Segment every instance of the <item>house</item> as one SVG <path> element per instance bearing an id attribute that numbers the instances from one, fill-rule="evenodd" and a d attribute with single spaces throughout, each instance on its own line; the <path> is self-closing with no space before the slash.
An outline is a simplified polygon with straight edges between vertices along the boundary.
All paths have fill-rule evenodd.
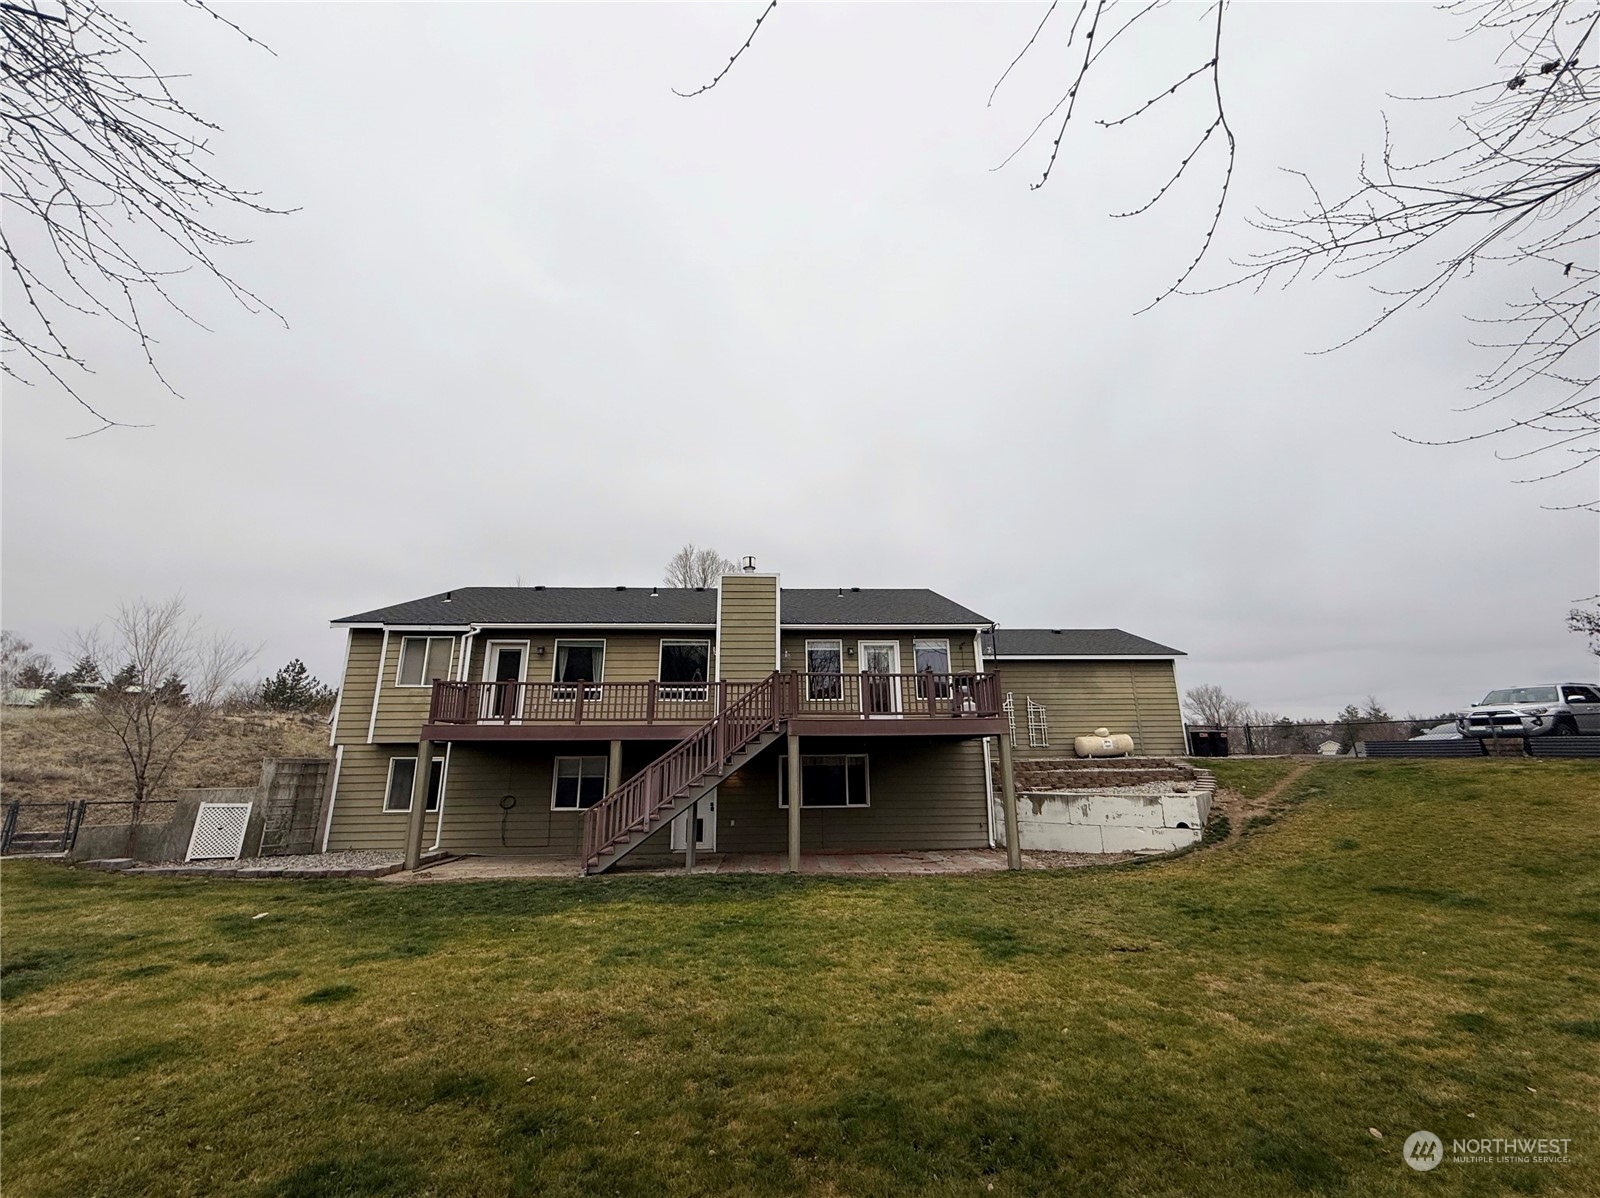
<path id="1" fill-rule="evenodd" d="M 991 847 L 1011 789 L 1011 740 L 1003 687 L 991 660 L 993 625 L 987 617 L 928 589 L 782 588 L 777 575 L 746 570 L 707 588 L 468 587 L 335 620 L 348 636 L 343 685 L 332 722 L 335 763 L 323 833 L 324 849 L 401 849 L 413 866 L 426 845 L 454 852 L 578 858 L 593 873 L 623 860 L 692 863 L 696 852 L 787 854 L 792 870 L 802 853 Z M 1181 753 L 1149 699 L 1150 744 Z M 1047 705 L 1074 690 L 1049 691 L 1041 677 L 1036 690 Z M 1103 690 L 1117 679 L 1115 668 L 1092 677 Z M 1056 718 L 1068 727 L 1078 708 L 1062 708 Z M 1145 699 L 1120 699 L 1137 716 Z M 989 763 L 1003 762 L 997 787 Z M 1081 654 L 1059 666 L 1082 669 Z"/>

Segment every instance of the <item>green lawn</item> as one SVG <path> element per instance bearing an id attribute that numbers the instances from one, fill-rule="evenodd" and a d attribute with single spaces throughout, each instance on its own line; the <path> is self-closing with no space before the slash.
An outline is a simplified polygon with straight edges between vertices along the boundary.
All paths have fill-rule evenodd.
<path id="1" fill-rule="evenodd" d="M 258 883 L 128 879 L 11 862 L 3 872 L 3 1164 L 6 1195 L 433 1194 L 1215 1195 L 1600 1193 L 1600 769 L 1575 762 L 1445 762 L 1320 764 L 1294 785 L 1292 810 L 1242 842 L 1164 862 L 1074 872 L 892 880 L 681 877 L 402 888 L 374 883 Z M 1441 1135 L 1570 1138 L 1567 1164 L 1452 1164 L 1418 1175 L 1401 1164 L 1401 1141 L 1423 1127 Z"/>

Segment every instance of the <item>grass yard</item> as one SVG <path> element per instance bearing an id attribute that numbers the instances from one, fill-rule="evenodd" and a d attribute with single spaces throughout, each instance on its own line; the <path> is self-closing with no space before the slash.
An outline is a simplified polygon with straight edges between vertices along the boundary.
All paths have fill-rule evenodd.
<path id="1" fill-rule="evenodd" d="M 119 878 L 9 862 L 3 873 L 3 1186 L 9 1198 L 39 1195 L 1176 1195 L 1180 1196 L 1600 1194 L 1600 770 L 1583 763 L 1510 761 L 1321 763 L 1293 783 L 1275 820 L 1226 845 L 1135 867 L 961 878 L 639 878 L 412 887 L 370 883 L 253 883 Z M 1567 1164 L 1451 1164 L 1419 1174 L 1401 1164 L 1401 1142 L 1419 1128 L 1442 1136 L 1569 1138 Z M 1265 763 L 1219 763 L 1220 779 L 1266 791 Z"/>

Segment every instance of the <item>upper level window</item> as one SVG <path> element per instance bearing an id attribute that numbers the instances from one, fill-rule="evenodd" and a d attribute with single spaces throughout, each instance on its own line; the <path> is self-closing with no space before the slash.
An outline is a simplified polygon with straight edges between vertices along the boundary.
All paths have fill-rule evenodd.
<path id="1" fill-rule="evenodd" d="M 402 638 L 395 686 L 405 687 L 429 686 L 434 680 L 448 678 L 454 638 L 441 637 L 407 636 Z"/>
<path id="2" fill-rule="evenodd" d="M 933 640 L 918 639 L 913 642 L 915 670 L 917 675 L 916 692 L 918 698 L 925 699 L 927 695 L 927 681 L 924 676 L 930 672 L 935 675 L 934 688 L 936 697 L 948 698 L 950 694 L 950 676 L 951 669 L 949 641 L 945 639 Z"/>
<path id="3" fill-rule="evenodd" d="M 556 640 L 553 682 L 602 681 L 603 672 L 605 641 Z"/>
<path id="4" fill-rule="evenodd" d="M 836 700 L 842 698 L 842 642 L 835 640 L 808 640 L 806 644 L 807 698 L 817 700 Z"/>
<path id="5" fill-rule="evenodd" d="M 662 640 L 661 644 L 658 678 L 662 684 L 699 684 L 690 686 L 674 685 L 669 692 L 663 685 L 663 698 L 705 699 L 707 695 L 706 683 L 709 677 L 710 641 Z"/>

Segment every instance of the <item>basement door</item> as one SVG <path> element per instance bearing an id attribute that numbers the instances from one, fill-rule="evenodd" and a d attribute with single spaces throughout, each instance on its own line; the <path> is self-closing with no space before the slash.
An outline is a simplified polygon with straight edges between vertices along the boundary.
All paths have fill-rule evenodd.
<path id="1" fill-rule="evenodd" d="M 686 831 L 691 815 L 695 815 L 696 835 L 695 846 L 697 851 L 715 852 L 716 846 L 716 817 L 717 791 L 713 790 L 701 799 L 693 811 L 686 811 L 674 819 L 671 825 L 671 852 L 686 852 Z"/>

